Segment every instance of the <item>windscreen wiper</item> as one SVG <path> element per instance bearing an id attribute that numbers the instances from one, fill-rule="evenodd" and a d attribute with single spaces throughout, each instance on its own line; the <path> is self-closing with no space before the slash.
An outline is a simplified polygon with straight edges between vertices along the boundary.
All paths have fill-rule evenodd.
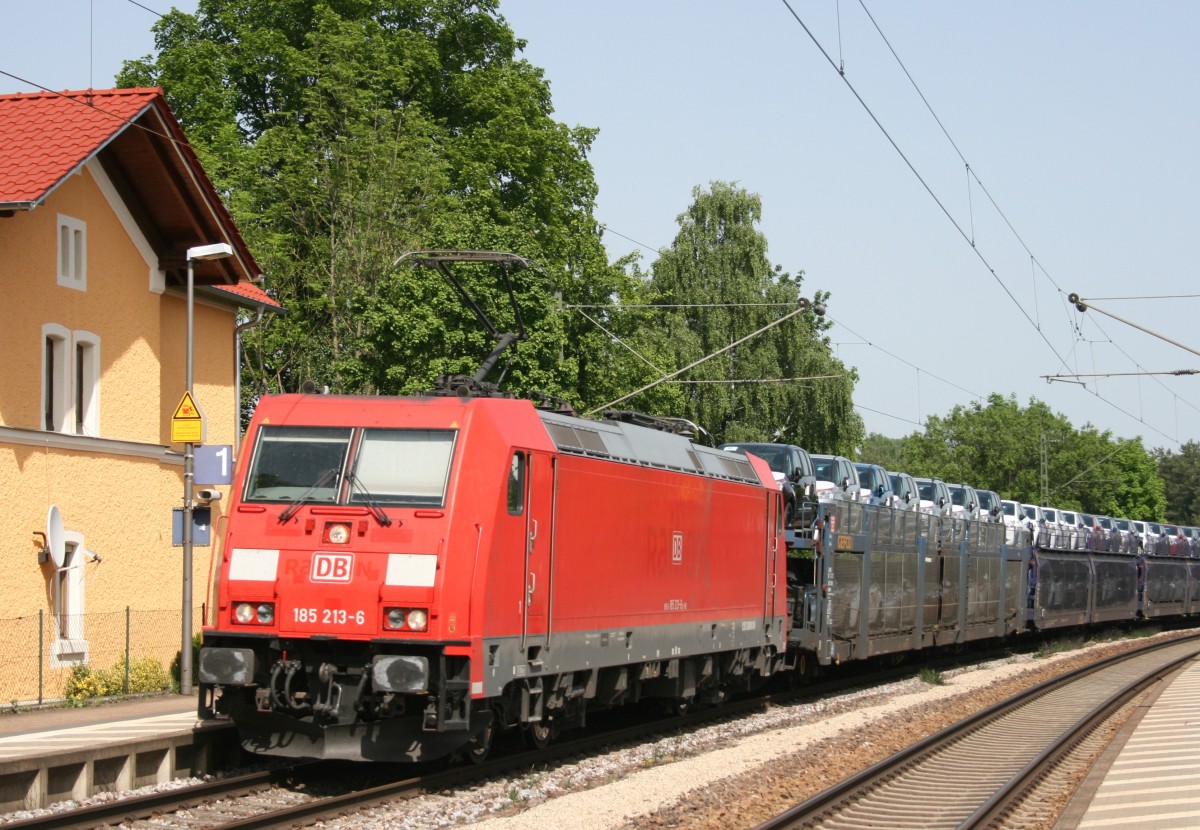
<path id="1" fill-rule="evenodd" d="M 337 479 L 340 471 L 336 468 L 326 468 L 311 486 L 293 500 L 278 516 L 279 523 L 285 523 L 292 518 L 302 505 L 311 498 L 317 490 L 330 485 Z"/>
<path id="2" fill-rule="evenodd" d="M 352 491 L 357 490 L 362 496 L 364 502 L 370 510 L 373 515 L 381 526 L 390 526 L 392 521 L 355 473 L 351 470 L 349 473 Z"/>

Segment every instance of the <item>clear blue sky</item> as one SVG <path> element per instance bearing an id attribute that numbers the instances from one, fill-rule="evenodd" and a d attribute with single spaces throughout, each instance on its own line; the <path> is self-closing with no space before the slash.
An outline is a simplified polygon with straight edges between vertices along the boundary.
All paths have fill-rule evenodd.
<path id="1" fill-rule="evenodd" d="M 1200 109 L 1200 4 L 1033 0 L 864 2 L 954 142 L 947 139 L 857 0 L 791 0 L 793 8 L 906 156 L 904 160 L 781 0 L 604 0 L 502 0 L 501 11 L 527 45 L 526 58 L 546 71 L 559 120 L 601 129 L 591 157 L 600 188 L 598 212 L 611 258 L 641 249 L 648 266 L 657 248 L 669 245 L 694 186 L 729 179 L 762 196 L 770 258 L 790 271 L 804 270 L 806 291 L 830 290 L 831 338 L 840 356 L 861 373 L 855 397 L 870 431 L 904 435 L 925 418 L 994 392 L 1041 399 L 1071 419 L 1172 449 L 1200 437 L 1200 376 L 1087 378 L 1088 386 L 1044 382 L 1042 374 L 1200 369 L 1200 357 L 1091 311 L 1081 316 L 1064 301 L 1067 291 L 1094 298 L 1200 293 L 1197 258 Z M 151 52 L 153 14 L 126 0 L 0 0 L 0 69 L 49 88 L 109 87 L 121 61 Z M 1200 350 L 1200 298 L 1096 301 L 1097 306 Z M 30 88 L 3 76 L 0 90 Z M 968 176 L 961 153 L 986 192 Z M 139 0 L 163 12 L 163 0 Z"/>

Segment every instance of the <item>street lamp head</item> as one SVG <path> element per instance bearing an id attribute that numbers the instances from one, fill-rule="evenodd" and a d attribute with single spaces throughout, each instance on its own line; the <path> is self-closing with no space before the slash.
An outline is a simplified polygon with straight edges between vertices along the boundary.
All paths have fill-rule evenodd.
<path id="1" fill-rule="evenodd" d="M 206 245 L 189 248 L 187 251 L 187 260 L 211 260 L 220 259 L 232 256 L 233 252 L 232 246 L 227 243 L 215 243 Z"/>

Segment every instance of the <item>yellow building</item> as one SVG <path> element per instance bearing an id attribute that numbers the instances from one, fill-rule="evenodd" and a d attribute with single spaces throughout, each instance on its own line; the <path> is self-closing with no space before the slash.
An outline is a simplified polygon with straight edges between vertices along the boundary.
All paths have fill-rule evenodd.
<path id="1" fill-rule="evenodd" d="M 189 249 L 226 242 L 232 256 L 194 261 L 194 397 L 205 415 L 206 445 L 234 445 L 237 433 L 236 341 L 239 310 L 248 310 L 250 323 L 279 306 L 251 281 L 259 277 L 257 266 L 158 89 L 0 95 L 0 353 L 7 359 L 0 384 L 0 552 L 0 703 L 60 698 L 73 665 L 109 669 L 124 660 L 151 656 L 168 666 L 182 645 L 183 558 L 173 541 L 172 510 L 183 506 L 184 445 L 172 442 L 172 420 L 186 387 L 187 274 Z M 193 560 L 193 631 L 199 631 L 215 547 L 196 545 Z M 213 504 L 213 542 L 220 525 L 220 501 Z"/>

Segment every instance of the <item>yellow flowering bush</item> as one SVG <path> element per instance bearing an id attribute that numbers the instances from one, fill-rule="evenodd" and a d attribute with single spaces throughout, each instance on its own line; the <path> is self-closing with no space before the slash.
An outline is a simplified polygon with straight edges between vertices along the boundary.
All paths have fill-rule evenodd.
<path id="1" fill-rule="evenodd" d="M 146 656 L 134 660 L 129 666 L 129 693 L 142 693 L 160 691 L 171 688 L 171 680 L 166 670 L 158 660 L 152 657 Z M 125 674 L 125 658 L 121 657 L 106 674 L 106 683 L 110 690 L 107 694 L 120 694 L 124 692 Z"/>
<path id="2" fill-rule="evenodd" d="M 89 698 L 101 697 L 111 693 L 105 674 L 101 671 L 96 671 L 86 664 L 79 664 L 73 667 L 66 683 L 65 696 L 68 700 L 76 703 Z"/>
<path id="3" fill-rule="evenodd" d="M 123 655 L 109 670 L 96 670 L 84 663 L 73 667 L 66 683 L 65 698 L 72 703 L 80 703 L 87 699 L 124 694 L 125 688 L 126 663 Z M 129 665 L 129 694 L 163 691 L 172 687 L 172 680 L 167 671 L 157 659 L 148 656 L 135 659 Z"/>

